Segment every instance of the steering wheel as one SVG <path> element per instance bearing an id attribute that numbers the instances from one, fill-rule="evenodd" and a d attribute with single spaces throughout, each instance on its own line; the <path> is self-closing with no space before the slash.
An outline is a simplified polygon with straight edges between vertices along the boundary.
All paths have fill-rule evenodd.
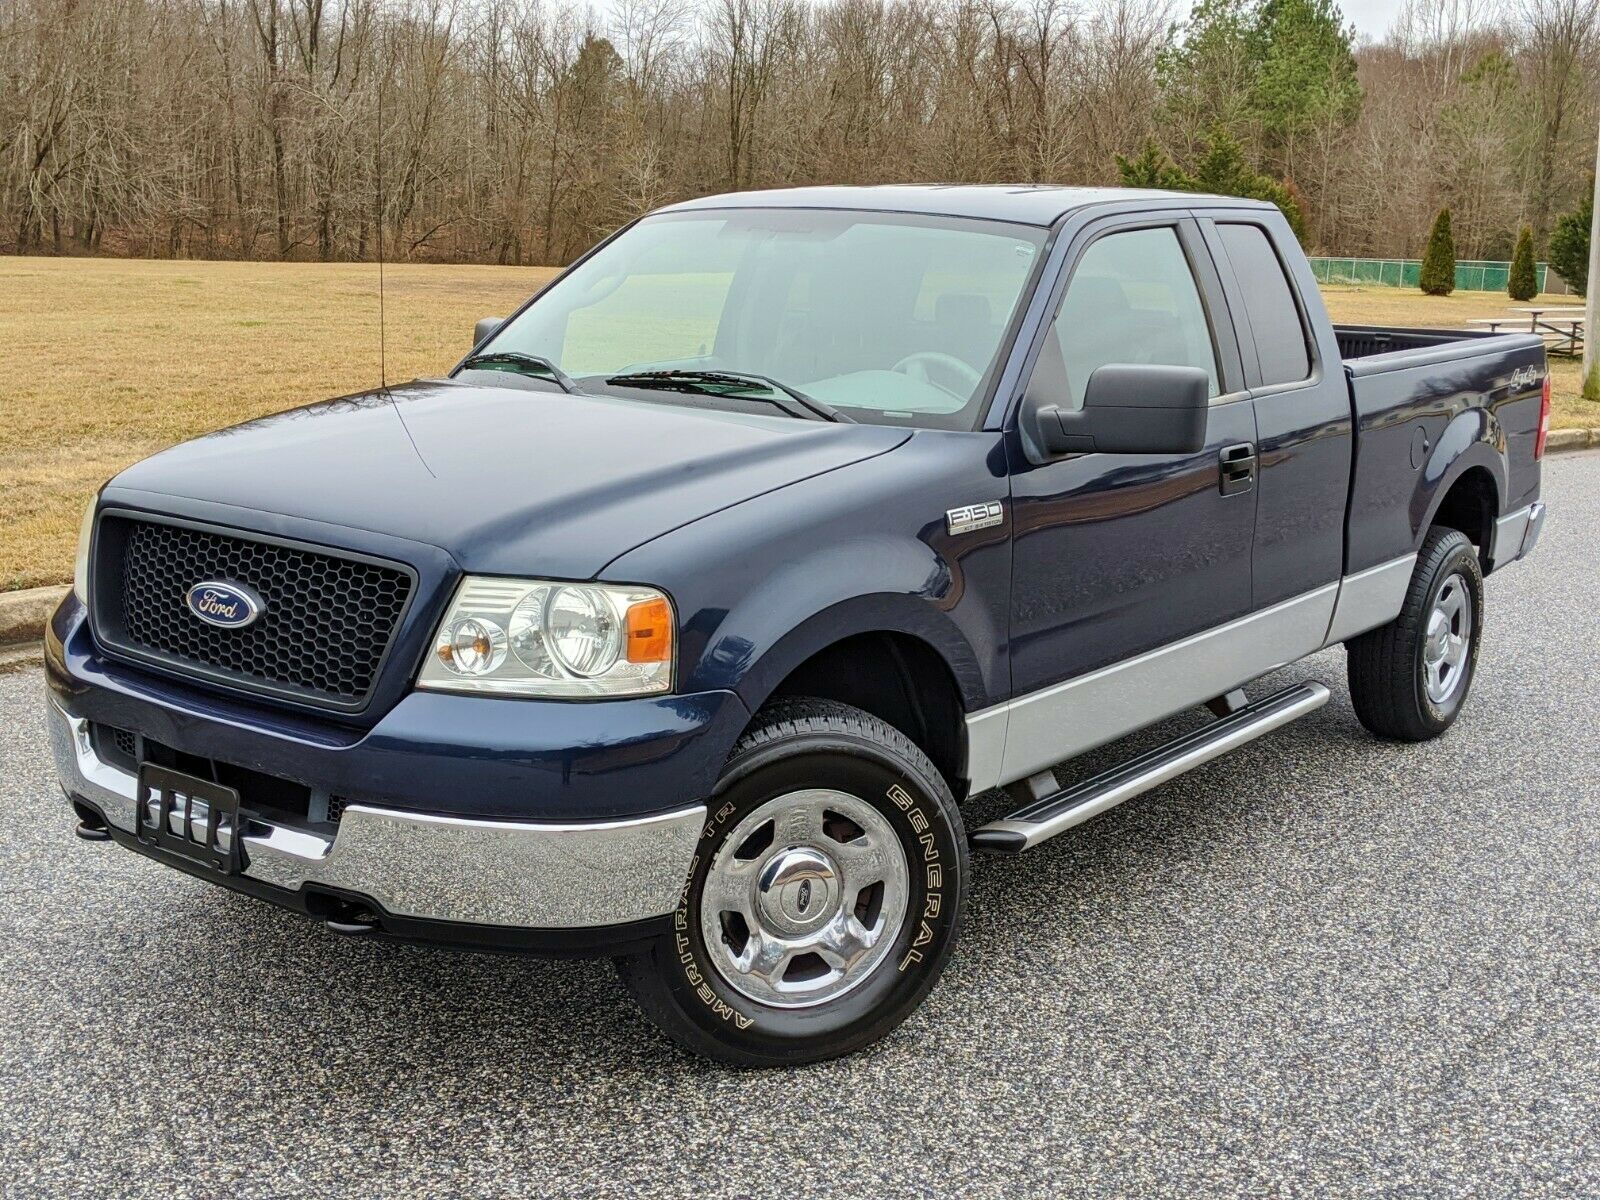
<path id="1" fill-rule="evenodd" d="M 948 353 L 932 351 L 923 351 L 910 354 L 895 363 L 891 369 L 934 387 L 965 403 L 970 399 L 981 380 L 981 374 L 966 362 Z M 930 368 L 946 372 L 958 379 L 965 388 L 963 393 L 941 383 L 930 375 Z"/>

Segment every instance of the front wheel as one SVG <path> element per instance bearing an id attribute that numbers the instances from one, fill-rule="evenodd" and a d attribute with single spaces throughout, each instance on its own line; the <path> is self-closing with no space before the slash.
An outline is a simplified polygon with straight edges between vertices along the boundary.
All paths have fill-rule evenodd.
<path id="1" fill-rule="evenodd" d="M 710 813 L 671 932 L 641 954 L 616 961 L 619 975 L 652 1020 L 687 1049 L 740 1066 L 799 1064 L 843 1055 L 881 1038 L 908 1017 L 934 985 L 955 940 L 962 908 L 967 865 L 966 834 L 948 786 L 923 753 L 900 732 L 861 710 L 821 700 L 785 700 L 766 708 L 736 746 L 709 806 Z"/>
<path id="2" fill-rule="evenodd" d="M 1401 612 L 1393 621 L 1347 642 L 1350 689 L 1357 717 L 1373 734 L 1398 740 L 1421 741 L 1438 736 L 1455 723 L 1471 687 L 1479 648 L 1484 604 L 1482 571 L 1476 552 L 1464 534 L 1450 529 L 1433 529 L 1423 542 Z"/>

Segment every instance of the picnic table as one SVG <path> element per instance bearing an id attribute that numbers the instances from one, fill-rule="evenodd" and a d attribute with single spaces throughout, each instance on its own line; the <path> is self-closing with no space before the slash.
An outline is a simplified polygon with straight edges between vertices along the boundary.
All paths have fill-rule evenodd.
<path id="1" fill-rule="evenodd" d="M 1584 333 L 1585 309 L 1580 306 L 1516 307 L 1512 311 L 1524 316 L 1507 316 L 1470 319 L 1467 324 L 1487 326 L 1490 332 L 1497 332 L 1501 326 L 1519 326 L 1525 321 L 1528 331 L 1539 334 L 1545 339 L 1548 352 L 1575 355 L 1582 353 Z"/>

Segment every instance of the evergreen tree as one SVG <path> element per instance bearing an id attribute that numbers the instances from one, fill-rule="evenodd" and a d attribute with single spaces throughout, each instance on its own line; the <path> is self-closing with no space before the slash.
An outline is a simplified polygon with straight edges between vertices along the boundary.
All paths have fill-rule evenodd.
<path id="1" fill-rule="evenodd" d="M 1264 0 L 1256 14 L 1259 57 L 1251 90 L 1251 107 L 1264 132 L 1268 157 L 1287 175 L 1295 171 L 1297 146 L 1315 128 L 1354 122 L 1360 111 L 1362 98 L 1353 51 L 1355 26 L 1346 24 L 1341 9 L 1332 0 Z"/>
<path id="2" fill-rule="evenodd" d="M 1532 232 L 1530 227 L 1525 225 L 1518 238 L 1512 260 L 1508 283 L 1508 293 L 1511 299 L 1524 302 L 1533 299 L 1538 292 L 1537 277 L 1534 258 Z"/>
<path id="3" fill-rule="evenodd" d="M 1363 94 L 1357 76 L 1353 47 L 1355 32 L 1334 0 L 1198 0 L 1166 50 L 1159 56 L 1157 70 L 1167 125 L 1181 131 L 1222 129 L 1241 142 L 1249 165 L 1277 176 L 1293 177 L 1306 140 L 1315 132 L 1346 128 L 1359 117 Z"/>
<path id="4" fill-rule="evenodd" d="M 1152 140 L 1147 140 L 1143 151 L 1138 158 L 1130 159 L 1118 154 L 1115 158 L 1122 186 L 1179 191 L 1196 191 L 1194 178 L 1171 162 Z"/>
<path id="5" fill-rule="evenodd" d="M 1421 268 L 1420 287 L 1424 293 L 1437 296 L 1448 296 L 1455 288 L 1456 259 L 1452 231 L 1450 210 L 1445 208 L 1440 210 L 1432 227 Z"/>
<path id="6" fill-rule="evenodd" d="M 1548 252 L 1548 262 L 1574 292 L 1586 296 L 1593 203 L 1592 188 L 1579 209 L 1559 217 L 1550 238 Z"/>
<path id="7" fill-rule="evenodd" d="M 1239 143 L 1224 130 L 1215 129 L 1193 174 L 1172 163 L 1153 142 L 1148 142 L 1138 158 L 1130 159 L 1117 154 L 1116 163 L 1123 186 L 1209 193 L 1270 201 L 1277 205 L 1284 214 L 1297 238 L 1305 239 L 1305 222 L 1303 208 L 1293 186 L 1251 169 Z"/>
<path id="8" fill-rule="evenodd" d="M 1220 127 L 1243 133 L 1252 127 L 1252 82 L 1263 55 L 1257 0 L 1197 0 L 1186 21 L 1174 30 L 1156 63 L 1166 125 L 1181 135 Z"/>
<path id="9" fill-rule="evenodd" d="M 1270 201 L 1277 205 L 1284 214 L 1297 238 L 1303 241 L 1305 236 L 1305 220 L 1303 212 L 1289 185 L 1251 168 L 1238 141 L 1221 129 L 1213 132 L 1206 151 L 1195 170 L 1195 187 L 1191 190 Z"/>

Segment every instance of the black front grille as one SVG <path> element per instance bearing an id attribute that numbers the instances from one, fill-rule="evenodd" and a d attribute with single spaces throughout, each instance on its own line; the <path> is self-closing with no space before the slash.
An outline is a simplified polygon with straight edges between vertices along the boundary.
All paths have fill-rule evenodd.
<path id="1" fill-rule="evenodd" d="M 117 517 L 100 525 L 106 548 L 96 572 L 97 631 L 114 650 L 247 688 L 343 709 L 363 707 L 413 591 L 413 574 L 397 565 L 321 552 L 295 544 L 237 536 L 215 530 Z M 187 595 L 195 583 L 223 581 L 252 588 L 263 600 L 261 617 L 244 628 L 220 628 L 202 621 L 188 608 Z"/>

